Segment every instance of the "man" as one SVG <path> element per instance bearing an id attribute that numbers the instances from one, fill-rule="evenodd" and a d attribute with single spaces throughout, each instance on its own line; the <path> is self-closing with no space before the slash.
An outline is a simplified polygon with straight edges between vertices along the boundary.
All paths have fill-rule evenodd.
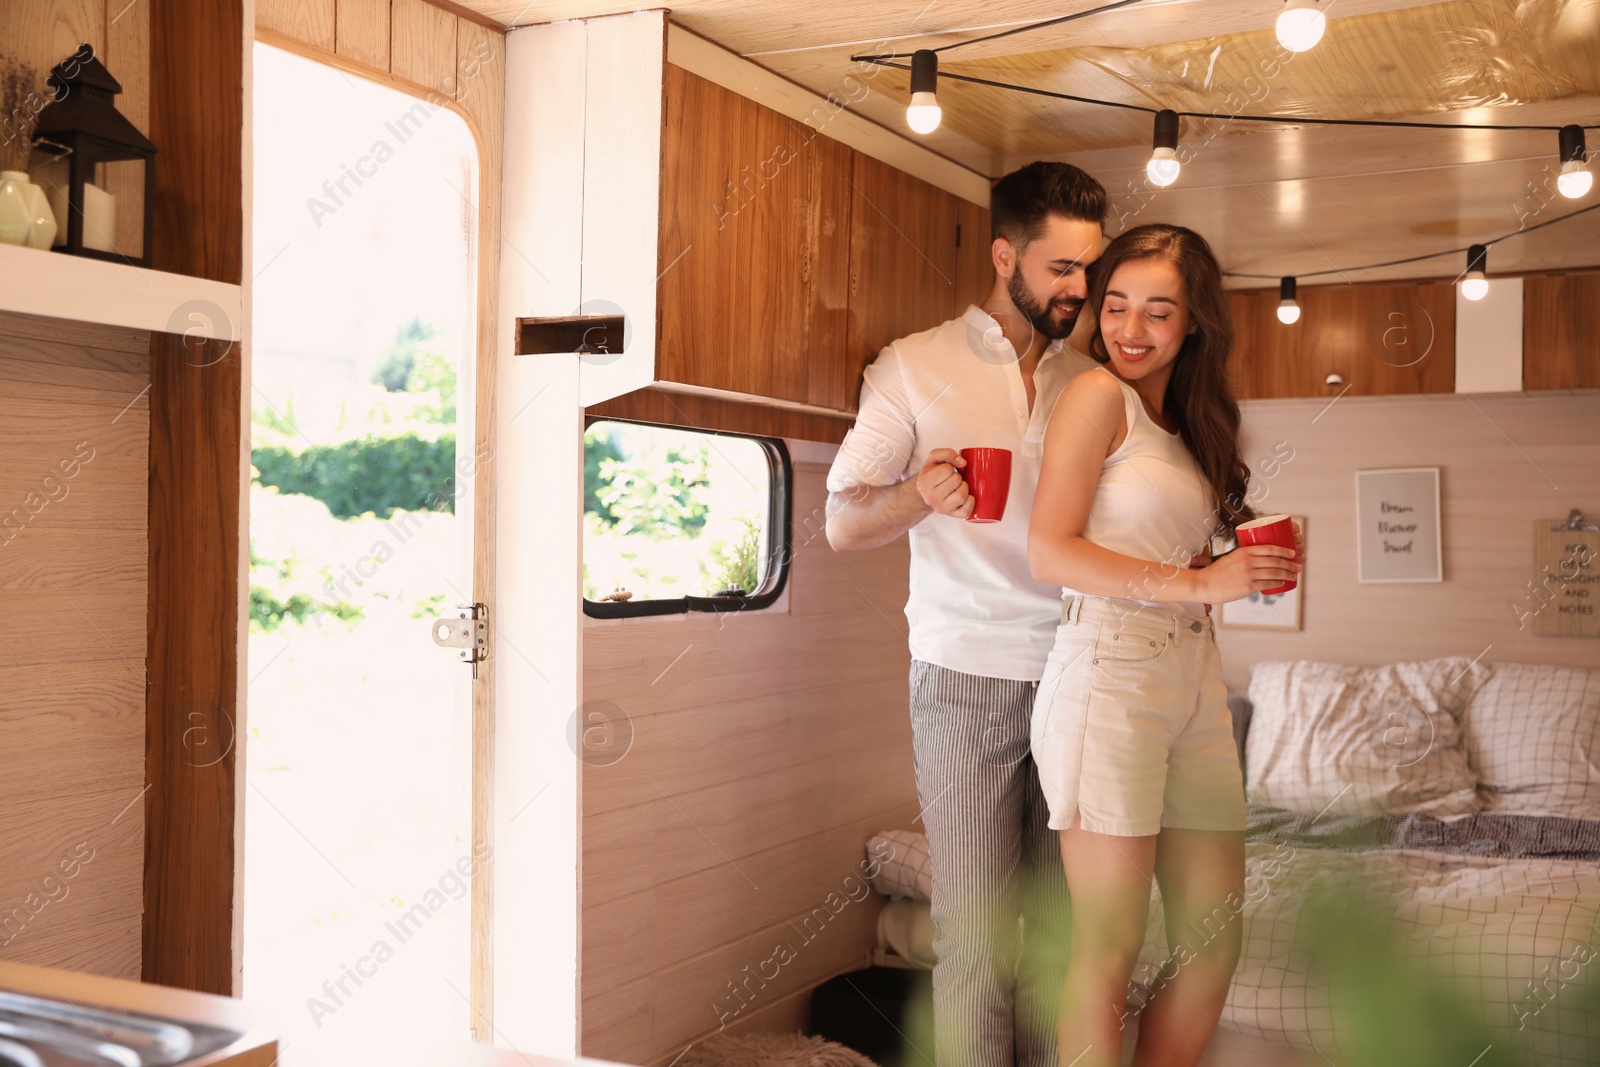
<path id="1" fill-rule="evenodd" d="M 1061 591 L 1031 578 L 1025 553 L 1044 430 L 1064 383 L 1094 362 L 1064 344 L 1087 297 L 1086 269 L 1100 254 L 1107 195 L 1096 180 L 1068 164 L 1036 162 L 1003 177 L 992 190 L 992 259 L 998 276 L 988 298 L 956 320 L 892 343 L 866 369 L 857 419 L 830 472 L 827 535 L 835 550 L 872 549 L 910 532 L 910 699 L 916 776 L 933 877 L 935 1039 L 940 1067 L 1054 1067 L 1058 1061 L 1055 1035 L 1069 906 L 1060 856 L 1028 747 L 1032 705 L 1061 613 Z M 1012 485 L 1002 522 L 967 524 L 974 502 L 961 473 L 960 448 L 999 446 L 1013 451 Z"/>

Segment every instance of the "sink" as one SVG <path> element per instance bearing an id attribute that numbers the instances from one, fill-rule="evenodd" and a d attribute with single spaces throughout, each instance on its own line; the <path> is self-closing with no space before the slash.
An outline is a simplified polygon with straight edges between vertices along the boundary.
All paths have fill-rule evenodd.
<path id="1" fill-rule="evenodd" d="M 129 1012 L 115 1011 L 0 990 L 0 1067 L 173 1067 L 191 1061 L 239 1040 L 243 1033 L 229 1029 Z"/>

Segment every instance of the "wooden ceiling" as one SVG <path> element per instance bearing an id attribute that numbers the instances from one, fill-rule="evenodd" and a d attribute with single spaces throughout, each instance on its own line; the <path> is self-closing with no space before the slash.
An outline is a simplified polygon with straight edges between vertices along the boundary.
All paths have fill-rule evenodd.
<path id="1" fill-rule="evenodd" d="M 1454 277 L 1464 268 L 1464 254 L 1366 271 L 1348 267 L 1421 255 L 1517 233 L 1490 250 L 1490 275 L 1600 266 L 1600 211 L 1531 233 L 1519 230 L 1600 202 L 1600 187 L 1578 202 L 1556 195 L 1557 141 L 1554 131 L 1472 131 L 1352 128 L 1184 119 L 1182 143 L 1195 154 L 1174 186 L 1156 191 L 1142 181 L 1153 129 L 1151 115 L 942 80 L 938 91 L 945 118 L 935 134 L 920 139 L 903 124 L 909 74 L 881 68 L 858 112 L 992 178 L 1034 158 L 1063 159 L 1085 167 L 1105 184 L 1113 199 L 1109 232 L 1157 219 L 1190 225 L 1209 237 L 1228 271 L 1269 275 L 1338 271 L 1305 284 L 1385 278 Z M 1120 10 L 943 53 L 940 70 L 1142 106 L 1229 115 L 1240 111 L 1304 117 L 1410 119 L 1508 124 L 1600 124 L 1600 0 L 1328 0 L 1328 32 L 1315 48 L 1282 63 L 1273 28 L 1280 0 L 1150 0 Z M 833 0 L 685 0 L 671 10 L 674 21 L 818 93 L 840 91 L 855 68 L 850 57 L 936 47 L 1096 6 L 1099 0 L 1036 0 L 1000 7 L 984 0 L 909 0 L 860 4 Z M 467 6 L 505 25 L 523 25 L 637 9 L 625 0 L 464 0 Z M 1600 174 L 1600 132 L 1591 131 L 1591 169 Z M 1235 278 L 1232 284 L 1259 287 L 1267 281 Z"/>

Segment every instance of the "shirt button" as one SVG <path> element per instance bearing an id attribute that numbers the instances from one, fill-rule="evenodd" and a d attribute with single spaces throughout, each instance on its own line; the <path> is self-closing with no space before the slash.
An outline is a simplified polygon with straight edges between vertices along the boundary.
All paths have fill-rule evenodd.
<path id="1" fill-rule="evenodd" d="M 1191 623 L 1192 630 L 1197 633 L 1202 630 L 1202 623 L 1197 620 Z"/>

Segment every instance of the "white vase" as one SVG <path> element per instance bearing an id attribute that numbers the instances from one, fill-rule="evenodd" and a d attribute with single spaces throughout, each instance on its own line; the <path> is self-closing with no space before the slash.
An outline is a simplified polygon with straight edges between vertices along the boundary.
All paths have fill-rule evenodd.
<path id="1" fill-rule="evenodd" d="M 40 186 L 29 182 L 25 188 L 29 201 L 32 224 L 26 243 L 27 247 L 42 250 L 49 250 L 52 246 L 58 230 L 56 218 L 45 192 Z"/>
<path id="2" fill-rule="evenodd" d="M 27 173 L 19 171 L 0 171 L 0 243 L 19 245 L 25 244 L 33 228 L 32 202 L 26 190 L 30 184 Z"/>

